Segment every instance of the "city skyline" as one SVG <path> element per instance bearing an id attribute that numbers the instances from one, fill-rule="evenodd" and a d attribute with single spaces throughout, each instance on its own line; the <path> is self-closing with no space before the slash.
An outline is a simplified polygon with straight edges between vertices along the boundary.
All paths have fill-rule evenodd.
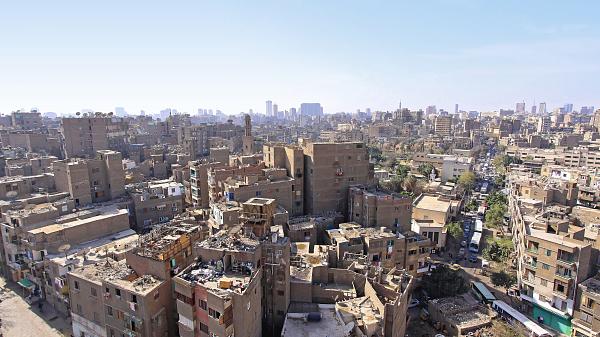
<path id="1" fill-rule="evenodd" d="M 0 14 L 0 39 L 5 50 L 0 57 L 0 73 L 4 74 L 0 86 L 0 113 L 37 107 L 41 110 L 67 114 L 86 108 L 109 112 L 119 105 L 131 112 L 148 111 L 154 113 L 168 107 L 192 113 L 199 107 L 211 107 L 232 115 L 250 109 L 262 113 L 266 99 L 271 99 L 283 109 L 299 106 L 300 102 L 320 102 L 327 113 L 360 109 L 391 110 L 402 100 L 405 107 L 422 108 L 432 104 L 451 112 L 457 102 L 463 110 L 493 111 L 502 108 L 514 109 L 515 102 L 547 102 L 549 108 L 574 102 L 576 106 L 599 106 L 591 79 L 600 75 L 600 67 L 596 61 L 600 55 L 600 25 L 593 19 L 599 5 L 591 1 L 563 4 L 505 2 L 491 6 L 483 2 L 459 1 L 438 1 L 426 4 L 362 4 L 357 2 L 305 3 L 181 3 L 177 7 L 165 4 L 104 2 L 100 4 L 6 4 Z"/>

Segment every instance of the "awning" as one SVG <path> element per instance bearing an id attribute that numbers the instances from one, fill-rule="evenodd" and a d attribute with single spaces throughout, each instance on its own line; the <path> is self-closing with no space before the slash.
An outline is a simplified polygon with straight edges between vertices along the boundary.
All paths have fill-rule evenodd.
<path id="1" fill-rule="evenodd" d="M 18 282 L 19 285 L 25 288 L 30 289 L 34 287 L 34 284 L 28 279 L 24 278 L 19 281 Z"/>

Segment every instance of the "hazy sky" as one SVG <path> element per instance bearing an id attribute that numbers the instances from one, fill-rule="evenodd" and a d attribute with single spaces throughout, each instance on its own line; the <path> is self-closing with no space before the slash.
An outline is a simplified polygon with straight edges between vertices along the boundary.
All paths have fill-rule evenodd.
<path id="1" fill-rule="evenodd" d="M 283 109 L 305 102 L 322 102 L 326 112 L 354 111 L 358 108 L 393 109 L 401 99 L 404 107 L 421 108 L 432 104 L 452 110 L 457 102 L 461 108 L 483 110 L 514 107 L 515 101 L 547 101 L 549 108 L 571 101 L 577 109 L 582 105 L 600 106 L 600 35 L 600 1 L 404 1 L 259 1 L 44 1 L 5 1 L 0 4 L 0 112 L 5 113 L 21 108 L 39 107 L 41 111 L 68 113 L 88 108 L 106 112 L 123 105 L 130 113 L 144 109 L 152 113 L 168 106 L 190 112 L 200 107 L 220 109 L 227 113 L 253 110 L 265 112 L 264 100 L 271 99 Z"/>

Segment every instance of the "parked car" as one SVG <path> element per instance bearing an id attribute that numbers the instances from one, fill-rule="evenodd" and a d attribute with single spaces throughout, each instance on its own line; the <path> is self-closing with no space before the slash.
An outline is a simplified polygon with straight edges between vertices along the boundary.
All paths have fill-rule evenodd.
<path id="1" fill-rule="evenodd" d="M 476 263 L 478 261 L 478 257 L 476 255 L 473 255 L 469 256 L 469 257 L 468 261 L 472 263 Z"/>
<path id="2" fill-rule="evenodd" d="M 465 254 L 465 248 L 461 247 L 459 250 L 458 254 L 460 255 L 458 256 L 464 256 Z"/>
<path id="3" fill-rule="evenodd" d="M 466 247 L 467 245 L 466 241 L 462 240 L 464 241 L 461 241 L 460 245 L 462 246 L 460 247 Z"/>

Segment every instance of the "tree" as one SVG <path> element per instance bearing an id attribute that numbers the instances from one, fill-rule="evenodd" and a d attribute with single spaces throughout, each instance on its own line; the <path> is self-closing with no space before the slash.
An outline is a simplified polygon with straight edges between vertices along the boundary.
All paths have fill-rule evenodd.
<path id="1" fill-rule="evenodd" d="M 396 169 L 396 173 L 399 178 L 404 179 L 407 177 L 410 172 L 410 167 L 409 167 L 405 165 L 399 164 Z"/>
<path id="2" fill-rule="evenodd" d="M 465 210 L 469 212 L 472 212 L 477 211 L 477 210 L 479 206 L 478 202 L 474 199 L 471 199 L 467 205 L 465 206 Z"/>
<path id="3" fill-rule="evenodd" d="M 450 223 L 446 225 L 446 227 L 447 233 L 457 240 L 459 241 L 462 240 L 463 236 L 463 230 L 459 222 L 451 222 Z"/>
<path id="4" fill-rule="evenodd" d="M 461 174 L 458 179 L 458 184 L 464 188 L 466 190 L 472 190 L 476 180 L 476 176 L 474 172 L 468 171 L 466 171 Z"/>
<path id="5" fill-rule="evenodd" d="M 505 238 L 491 238 L 487 240 L 487 247 L 483 251 L 483 256 L 488 260 L 500 263 L 507 261 L 514 251 L 514 247 L 513 243 L 511 239 Z"/>
<path id="6" fill-rule="evenodd" d="M 401 192 L 402 190 L 403 180 L 398 178 L 399 177 L 394 177 L 386 181 L 380 182 L 380 185 L 382 188 L 392 192 Z"/>
<path id="7" fill-rule="evenodd" d="M 493 272 L 490 276 L 490 280 L 494 286 L 499 287 L 503 287 L 506 289 L 506 293 L 513 285 L 515 285 L 517 281 L 515 274 L 510 274 L 504 271 L 501 271 L 497 272 Z"/>
<path id="8" fill-rule="evenodd" d="M 382 152 L 379 148 L 371 146 L 368 147 L 368 152 L 371 160 L 373 160 L 378 163 L 379 162 L 381 162 L 385 160 L 385 158 L 382 153 Z"/>
<path id="9" fill-rule="evenodd" d="M 486 198 L 486 201 L 489 207 L 490 207 L 497 204 L 503 205 L 507 205 L 508 201 L 507 197 L 504 193 L 497 191 L 496 191 L 492 193 Z"/>
<path id="10" fill-rule="evenodd" d="M 426 163 L 419 165 L 418 169 L 417 167 L 418 172 L 426 177 L 427 177 L 431 174 L 432 170 L 437 174 L 437 172 L 432 164 Z"/>
<path id="11" fill-rule="evenodd" d="M 494 204 L 486 211 L 485 218 L 485 223 L 487 227 L 498 229 L 503 225 L 504 219 L 504 214 L 506 213 L 507 209 L 506 205 L 500 204 Z"/>
<path id="12" fill-rule="evenodd" d="M 455 296 L 467 292 L 469 287 L 468 281 L 462 276 L 460 270 L 453 269 L 446 265 L 438 265 L 437 268 L 432 270 L 431 273 L 423 277 L 422 282 L 422 286 L 429 296 L 433 298 L 438 298 Z"/>

